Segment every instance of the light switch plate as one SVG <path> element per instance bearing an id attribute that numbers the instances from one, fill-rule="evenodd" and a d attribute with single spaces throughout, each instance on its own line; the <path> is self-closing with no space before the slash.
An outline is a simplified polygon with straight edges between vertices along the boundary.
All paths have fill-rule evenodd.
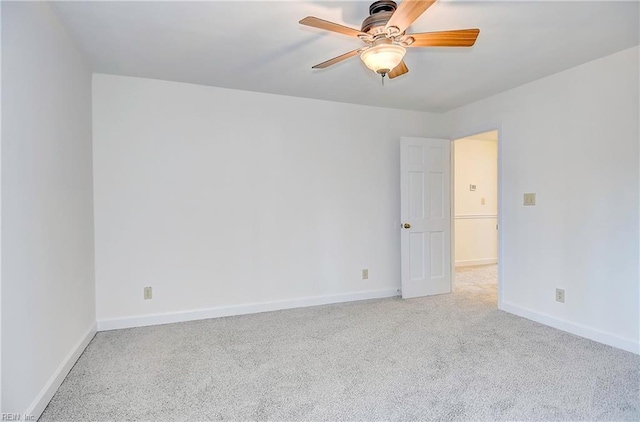
<path id="1" fill-rule="evenodd" d="M 524 196 L 524 205 L 527 206 L 535 206 L 536 202 L 536 194 L 534 193 L 525 193 Z"/>
<path id="2" fill-rule="evenodd" d="M 470 187 L 470 191 L 476 191 L 476 185 L 474 184 L 470 184 L 469 187 Z"/>
<path id="3" fill-rule="evenodd" d="M 556 301 L 559 302 L 564 303 L 565 301 L 565 293 L 564 289 L 562 289 L 556 288 Z"/>

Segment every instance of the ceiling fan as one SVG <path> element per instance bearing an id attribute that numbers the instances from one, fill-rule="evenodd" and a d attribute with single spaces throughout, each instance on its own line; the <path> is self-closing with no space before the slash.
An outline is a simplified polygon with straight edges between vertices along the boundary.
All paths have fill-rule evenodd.
<path id="1" fill-rule="evenodd" d="M 369 8 L 370 15 L 363 22 L 360 30 L 310 16 L 300 20 L 300 24 L 359 38 L 366 45 L 311 67 L 315 69 L 322 69 L 359 54 L 366 67 L 383 76 L 387 75 L 392 79 L 407 73 L 408 69 L 403 60 L 407 47 L 469 47 L 473 46 L 479 33 L 479 29 L 468 29 L 421 33 L 407 34 L 406 29 L 437 0 L 403 0 L 399 6 L 393 0 L 378 0 L 371 4 Z"/>

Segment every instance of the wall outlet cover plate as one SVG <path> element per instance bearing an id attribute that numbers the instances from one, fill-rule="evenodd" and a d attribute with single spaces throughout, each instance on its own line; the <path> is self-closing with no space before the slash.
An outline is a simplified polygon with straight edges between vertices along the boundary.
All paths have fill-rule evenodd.
<path id="1" fill-rule="evenodd" d="M 536 200 L 536 194 L 534 193 L 525 193 L 524 195 L 524 199 L 523 204 L 526 206 L 535 206 Z"/>

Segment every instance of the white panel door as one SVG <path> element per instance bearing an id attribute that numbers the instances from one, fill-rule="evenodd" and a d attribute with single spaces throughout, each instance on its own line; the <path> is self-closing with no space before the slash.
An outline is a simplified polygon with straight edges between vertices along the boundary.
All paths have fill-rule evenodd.
<path id="1" fill-rule="evenodd" d="M 401 138 L 401 281 L 403 299 L 451 292 L 451 222 L 450 201 L 451 184 L 450 141 L 442 139 Z"/>

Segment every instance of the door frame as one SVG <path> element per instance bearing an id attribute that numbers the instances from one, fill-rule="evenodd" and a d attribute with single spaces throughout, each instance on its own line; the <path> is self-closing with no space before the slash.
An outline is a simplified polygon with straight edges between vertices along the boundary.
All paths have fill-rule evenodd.
<path id="1" fill-rule="evenodd" d="M 501 122 L 484 125 L 479 125 L 472 130 L 468 130 L 461 132 L 456 132 L 451 138 L 450 146 L 451 150 L 451 213 L 450 217 L 451 219 L 451 275 L 452 291 L 455 285 L 455 177 L 454 141 L 456 140 L 491 131 L 497 131 L 497 180 L 498 184 L 497 189 L 497 213 L 498 235 L 498 254 L 497 273 L 498 295 L 498 309 L 503 310 L 503 286 L 504 282 L 503 273 L 503 235 L 505 228 L 502 217 L 503 213 L 503 188 L 502 178 L 503 170 L 502 159 L 503 155 L 502 148 L 504 141 Z"/>

